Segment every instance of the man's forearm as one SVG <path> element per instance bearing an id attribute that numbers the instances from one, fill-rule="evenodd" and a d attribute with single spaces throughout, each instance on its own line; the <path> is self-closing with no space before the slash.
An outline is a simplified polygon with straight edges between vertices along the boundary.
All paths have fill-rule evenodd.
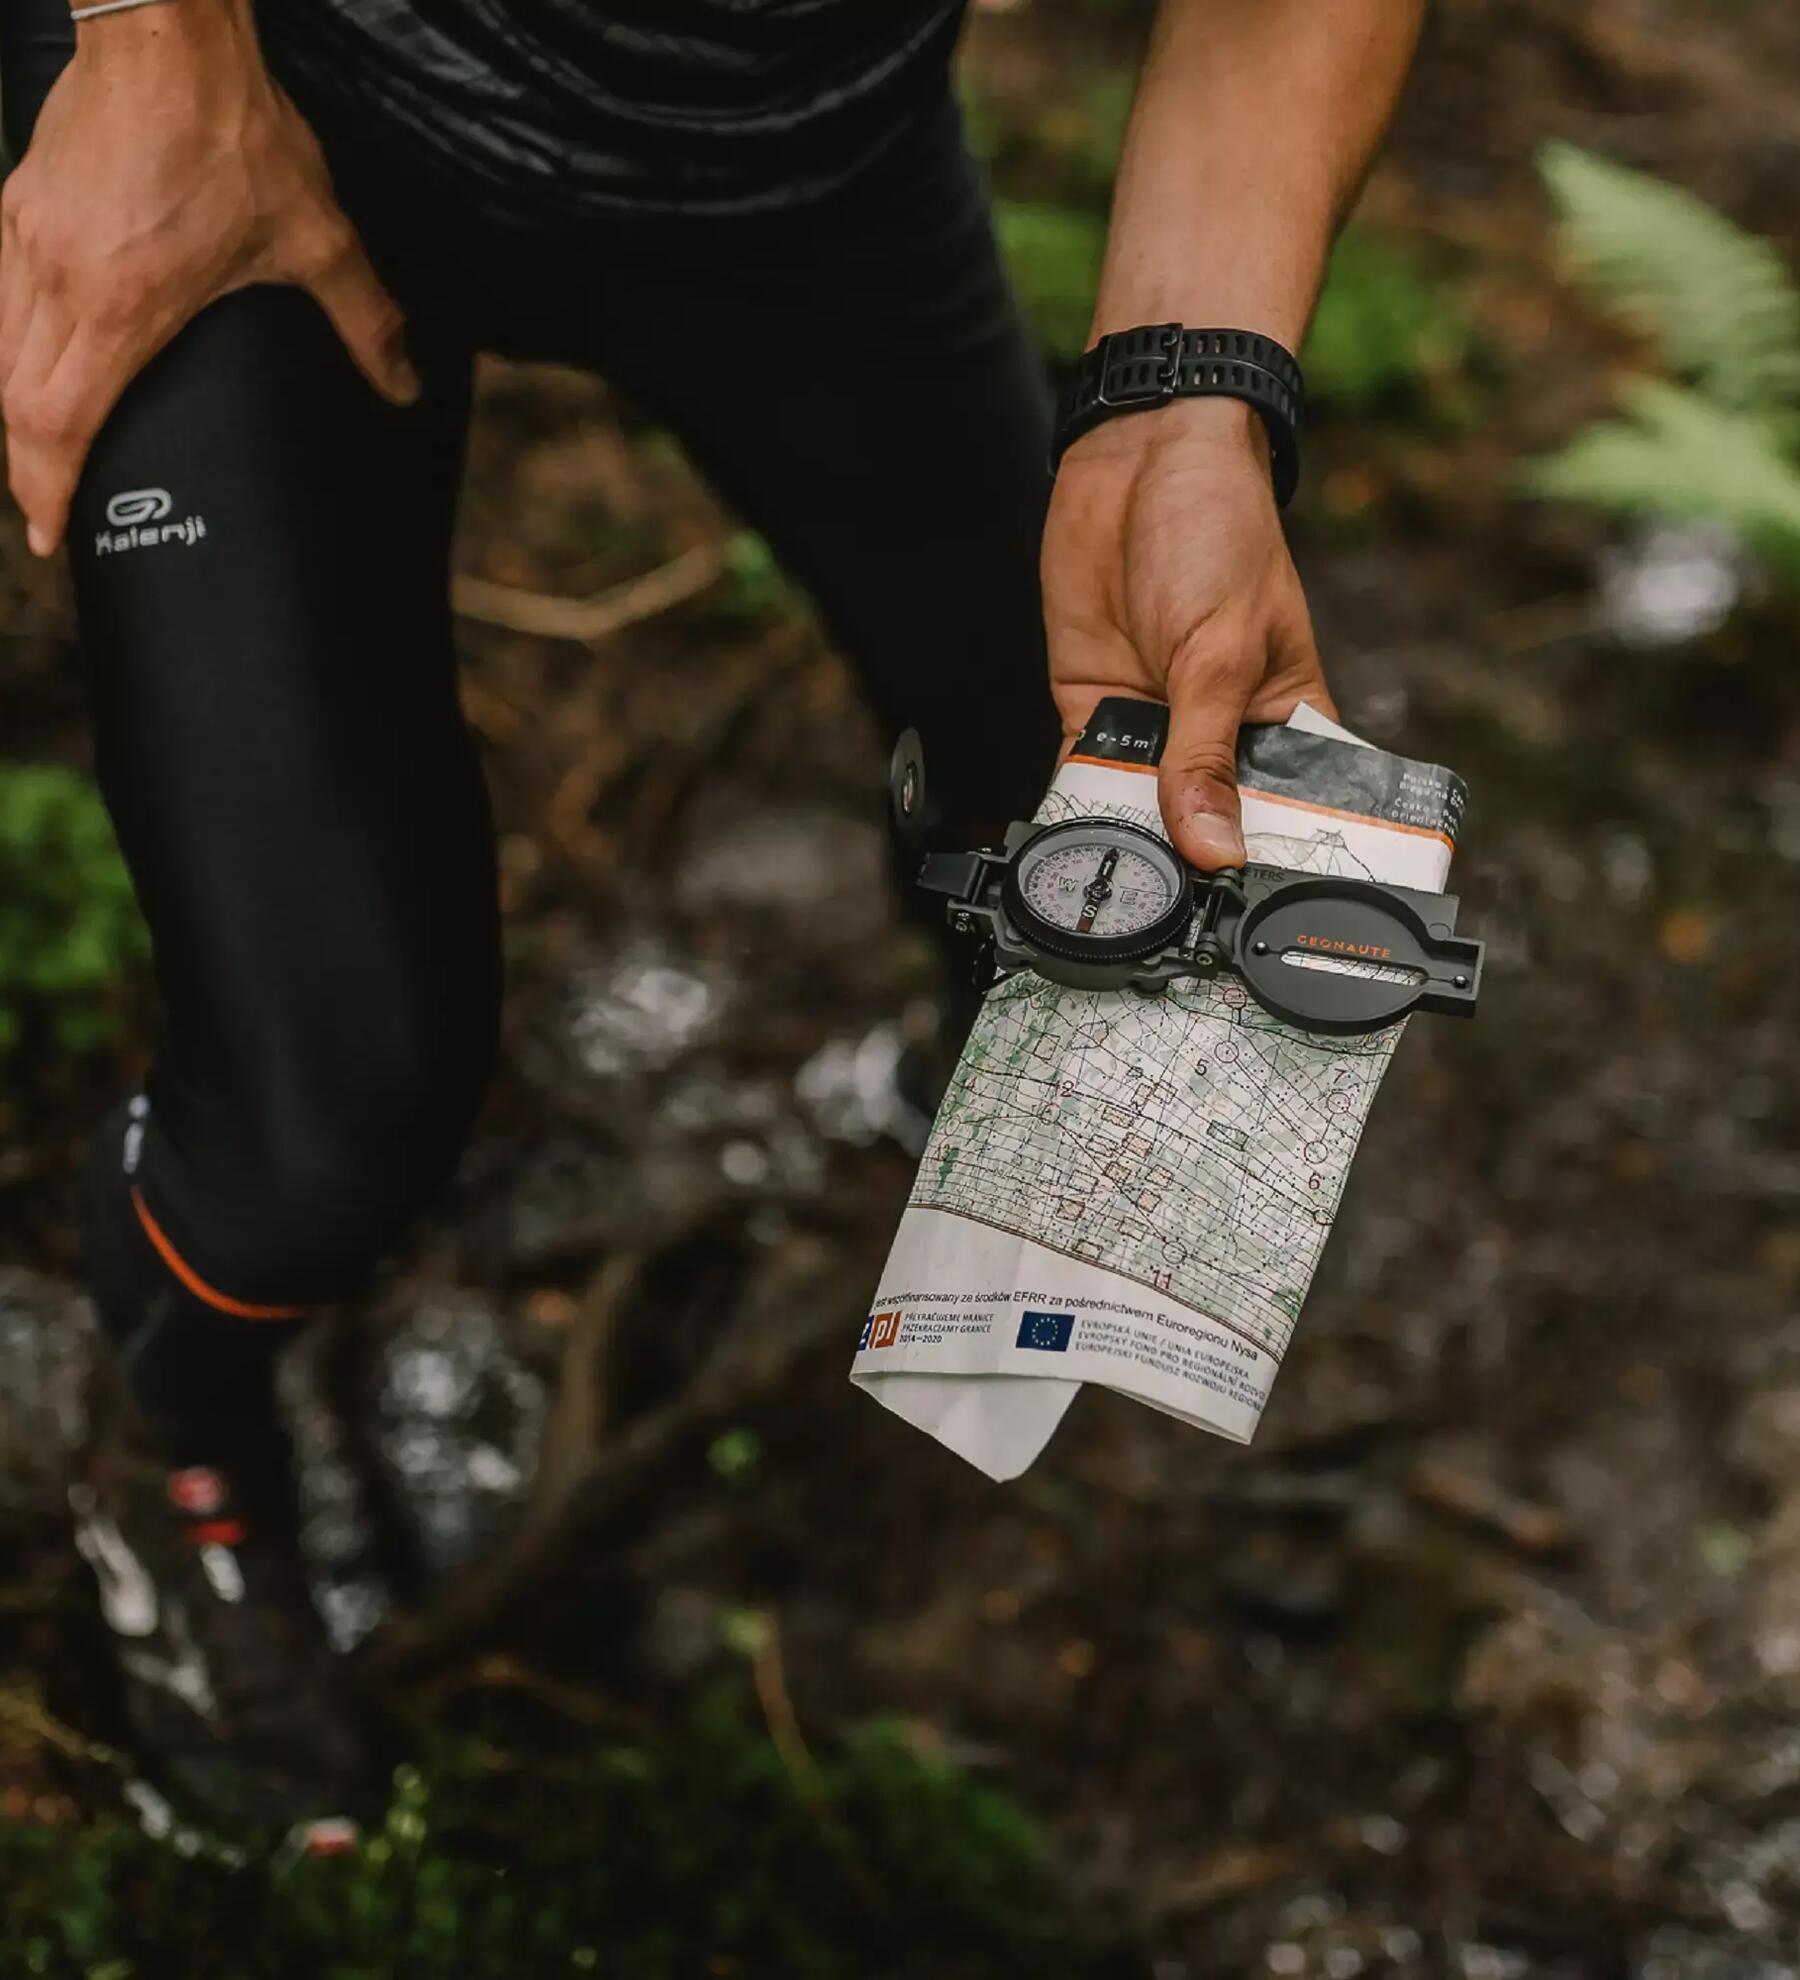
<path id="1" fill-rule="evenodd" d="M 1123 155 L 1093 335 L 1160 320 L 1261 330 L 1297 350 L 1314 304 L 1333 235 L 1358 191 L 1399 93 L 1418 34 L 1424 0 L 1163 0 Z"/>

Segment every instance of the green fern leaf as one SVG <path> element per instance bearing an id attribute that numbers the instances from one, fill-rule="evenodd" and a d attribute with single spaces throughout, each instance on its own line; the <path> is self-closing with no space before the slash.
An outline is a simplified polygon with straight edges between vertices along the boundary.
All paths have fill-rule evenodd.
<path id="1" fill-rule="evenodd" d="M 1711 518 L 1726 523 L 1787 574 L 1800 577 L 1800 470 L 1776 448 L 1767 421 L 1726 410 L 1697 393 L 1656 380 L 1638 380 L 1622 394 L 1623 417 L 1598 421 L 1577 434 L 1558 452 L 1531 465 L 1524 478 L 1527 492 L 1620 513 Z"/>
<path id="2" fill-rule="evenodd" d="M 1656 341 L 1671 369 L 1721 405 L 1744 411 L 1776 412 L 1800 402 L 1800 291 L 1773 245 L 1746 232 L 1701 199 L 1677 187 L 1559 140 L 1540 149 L 1539 168 L 1559 210 L 1561 247 L 1575 271 L 1613 306 L 1621 318 Z"/>

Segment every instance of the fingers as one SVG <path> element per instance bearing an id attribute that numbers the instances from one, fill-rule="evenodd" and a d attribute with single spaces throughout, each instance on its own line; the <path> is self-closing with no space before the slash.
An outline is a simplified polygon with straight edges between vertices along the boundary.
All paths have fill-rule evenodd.
<path id="1" fill-rule="evenodd" d="M 0 311 L 0 394 L 4 394 L 18 370 L 21 354 L 36 329 L 50 322 L 51 310 L 36 288 L 20 279 L 8 285 L 8 308 Z"/>
<path id="2" fill-rule="evenodd" d="M 65 256 L 29 250 L 18 221 L 20 177 L 15 173 L 0 204 L 0 407 L 4 415 L 8 482 L 26 518 L 28 545 L 36 556 L 49 556 L 62 540 L 74 491 L 94 436 L 127 382 L 154 344 L 141 290 L 129 271 L 111 263 L 100 269 L 73 267 Z"/>
<path id="3" fill-rule="evenodd" d="M 10 487 L 27 519 L 29 545 L 35 555 L 48 556 L 58 546 L 66 528 L 70 504 L 92 441 L 138 364 L 137 355 L 81 326 L 70 333 L 59 311 L 40 304 L 4 390 Z"/>
<path id="4" fill-rule="evenodd" d="M 23 251 L 9 218 L 0 229 L 0 387 L 10 377 L 39 296 L 38 286 L 29 278 Z"/>
<path id="5" fill-rule="evenodd" d="M 26 518 L 28 545 L 35 556 L 49 556 L 60 540 L 72 477 L 60 463 L 65 441 L 62 415 L 48 401 L 47 386 L 67 343 L 67 320 L 47 299 L 41 298 L 32 307 L 6 372 L 0 403 L 4 405 L 9 485 Z"/>
<path id="6" fill-rule="evenodd" d="M 1236 745 L 1250 684 L 1242 654 L 1217 649 L 1185 656 L 1169 678 L 1170 725 L 1159 768 L 1159 798 L 1166 827 L 1175 846 L 1190 863 L 1206 871 L 1245 862 L 1236 774 Z"/>
<path id="7" fill-rule="evenodd" d="M 15 172 L 0 196 L 0 408 L 4 414 L 9 483 L 26 516 L 28 543 L 33 553 L 44 557 L 54 549 L 61 531 L 39 514 L 38 492 L 57 478 L 46 469 L 41 392 L 67 341 L 67 320 L 55 294 L 32 263 L 16 226 L 22 180 Z"/>
<path id="8" fill-rule="evenodd" d="M 405 349 L 403 314 L 374 271 L 348 222 L 337 216 L 320 266 L 303 282 L 325 310 L 349 352 L 376 390 L 396 404 L 411 404 L 419 397 L 420 383 Z"/>

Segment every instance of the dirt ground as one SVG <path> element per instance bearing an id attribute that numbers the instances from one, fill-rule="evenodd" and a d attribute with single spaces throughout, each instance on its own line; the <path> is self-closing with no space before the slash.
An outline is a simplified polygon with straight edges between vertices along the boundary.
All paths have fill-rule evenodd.
<path id="1" fill-rule="evenodd" d="M 1672 0 L 1444 0 L 1367 209 L 1441 267 L 1485 329 L 1476 415 L 1422 432 L 1367 414 L 1321 427 L 1293 534 L 1343 715 L 1374 740 L 1461 770 L 1474 797 L 1455 876 L 1492 966 L 1478 1023 L 1414 1025 L 1388 1078 L 1264 1428 L 1248 1452 L 1090 1392 L 1026 1480 L 998 1489 L 852 1392 L 845 1366 L 910 1174 L 887 1071 L 935 968 L 884 890 L 876 747 L 836 660 L 665 443 L 591 380 L 494 366 L 484 378 L 458 560 L 468 577 L 574 598 L 675 566 L 695 595 L 595 640 L 553 639 L 464 618 L 468 696 L 500 814 L 513 972 L 505 1071 L 453 1198 L 383 1292 L 294 1373 L 331 1618 L 348 1643 L 498 1545 L 530 1566 L 529 1471 L 547 1453 L 587 1507 L 580 1545 L 521 1608 L 489 1588 L 411 1653 L 473 1685 L 511 1664 L 654 1709 L 718 1663 L 723 1619 L 752 1608 L 776 1618 L 793 1712 L 814 1733 L 894 1710 L 1039 1811 L 1081 1902 L 1144 1920 L 1160 1980 L 1258 1974 L 1765 1980 L 1800 1972 L 1800 715 L 1793 602 L 1753 594 L 1720 632 L 1655 648 L 1622 637 L 1619 609 L 1654 548 L 1514 498 L 1512 466 L 1601 402 L 1624 354 L 1554 279 L 1529 151 L 1550 130 L 1674 175 L 1798 250 L 1800 17 L 1782 6 Z M 0 1172 L 0 1348 L 10 1480 L 0 1553 L 0 1665 L 67 1663 L 63 1714 L 81 1718 L 96 1647 L 55 1522 L 51 1405 L 66 1383 L 67 1161 L 122 1064 L 11 1095 Z M 79 690 L 51 634 L 63 608 L 4 523 L 6 753 L 79 756 Z M 1025 4 L 984 14 L 971 60 L 997 93 L 1024 95 L 1129 38 L 1131 17 Z M 553 1398 L 587 1376 L 593 1421 Z"/>

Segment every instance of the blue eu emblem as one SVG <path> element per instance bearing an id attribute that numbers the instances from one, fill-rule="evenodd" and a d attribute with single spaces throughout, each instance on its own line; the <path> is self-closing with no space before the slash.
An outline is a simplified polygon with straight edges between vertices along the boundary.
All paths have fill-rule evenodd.
<path id="1" fill-rule="evenodd" d="M 1067 1351 L 1070 1345 L 1074 1323 L 1074 1315 L 1026 1311 L 1022 1316 L 1016 1340 L 1017 1348 L 1058 1352 Z"/>

